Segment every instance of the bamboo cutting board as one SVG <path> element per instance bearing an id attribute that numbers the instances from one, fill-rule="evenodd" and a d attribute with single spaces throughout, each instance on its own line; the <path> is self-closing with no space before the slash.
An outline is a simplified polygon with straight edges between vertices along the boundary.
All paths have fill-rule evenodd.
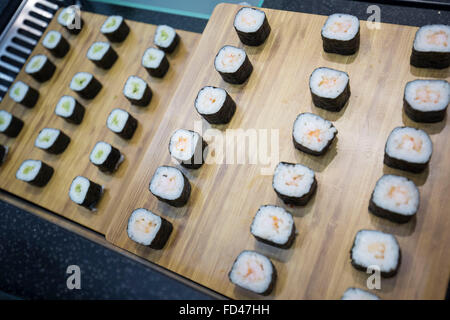
<path id="1" fill-rule="evenodd" d="M 97 67 L 86 58 L 87 50 L 94 41 L 108 41 L 100 32 L 100 28 L 107 16 L 83 12 L 81 14 L 85 24 L 80 34 L 76 36 L 71 35 L 53 19 L 48 28 L 60 31 L 70 43 L 71 49 L 63 59 L 56 59 L 39 43 L 30 56 L 40 53 L 46 54 L 55 64 L 57 68 L 52 78 L 47 82 L 40 84 L 23 71 L 16 77 L 40 91 L 40 97 L 34 109 L 28 109 L 16 103 L 7 95 L 1 103 L 0 108 L 10 111 L 15 115 L 24 120 L 25 125 L 19 136 L 13 139 L 0 135 L 0 143 L 8 145 L 10 149 L 7 160 L 0 168 L 0 188 L 12 193 L 98 232 L 104 234 L 115 213 L 122 191 L 133 179 L 135 171 L 160 124 L 171 98 L 199 38 L 199 34 L 178 30 L 181 40 L 180 44 L 176 51 L 168 56 L 170 67 L 168 72 L 162 80 L 150 77 L 141 65 L 141 58 L 146 48 L 152 45 L 154 32 L 157 26 L 126 20 L 132 31 L 123 43 L 112 45 L 120 57 L 109 71 Z M 83 175 L 105 187 L 106 191 L 98 206 L 98 211 L 93 212 L 78 206 L 69 199 L 68 192 L 72 179 L 77 175 Z M 104 174 L 89 162 L 89 155 L 95 143 L 101 139 L 118 148 L 125 156 L 125 160 L 115 174 Z M 42 160 L 54 168 L 55 172 L 48 185 L 43 188 L 37 188 L 15 179 L 15 174 L 22 161 L 29 158 Z M 49 155 L 34 146 L 34 142 L 40 130 L 45 127 L 52 127 L 60 129 L 71 137 L 71 142 L 62 155 Z M 106 120 L 110 111 L 118 106 L 130 112 L 139 122 L 137 131 L 130 141 L 123 140 L 106 127 Z M 122 93 L 124 84 L 129 75 L 137 75 L 145 79 L 154 92 L 150 105 L 146 108 L 131 106 Z M 86 112 L 82 124 L 78 126 L 69 124 L 54 114 L 54 109 L 60 97 L 65 94 L 72 95 L 85 106 Z M 104 86 L 94 100 L 84 100 L 69 89 L 71 79 L 75 73 L 80 71 L 91 72 Z"/>
<path id="2" fill-rule="evenodd" d="M 416 78 L 449 78 L 449 70 L 435 71 L 410 68 L 409 57 L 416 28 L 382 23 L 380 30 L 370 30 L 365 22 L 361 21 L 361 48 L 355 56 L 345 57 L 323 53 L 320 30 L 327 17 L 322 16 L 265 9 L 272 31 L 264 45 L 254 48 L 244 46 L 254 67 L 253 73 L 244 85 L 231 85 L 223 82 L 213 65 L 215 54 L 225 44 L 242 47 L 232 24 L 239 6 L 222 4 L 215 9 L 158 131 L 137 170 L 136 178 L 124 191 L 114 219 L 106 235 L 108 240 L 121 247 L 232 298 L 261 298 L 231 285 L 227 276 L 235 258 L 242 250 L 251 249 L 267 255 L 273 261 L 279 276 L 274 290 L 268 299 L 338 299 L 349 286 L 364 288 L 368 275 L 353 268 L 350 263 L 349 252 L 356 232 L 363 228 L 380 230 L 394 234 L 400 242 L 403 258 L 398 276 L 381 281 L 381 291 L 374 292 L 386 299 L 444 298 L 447 286 L 450 257 L 448 250 L 450 246 L 448 198 L 450 190 L 450 146 L 447 142 L 450 132 L 448 116 L 442 123 L 424 125 L 413 123 L 402 113 L 403 90 L 406 82 Z M 317 172 L 318 192 L 306 207 L 286 208 L 292 212 L 299 233 L 292 248 L 287 250 L 277 249 L 256 241 L 249 232 L 251 222 L 258 208 L 266 203 L 284 206 L 272 189 L 272 175 L 262 175 L 260 170 L 268 165 L 248 164 L 248 150 L 246 164 L 206 164 L 198 170 L 184 170 L 193 188 L 188 205 L 177 209 L 159 202 L 148 190 L 149 181 L 159 165 L 173 165 L 167 149 L 170 136 L 177 128 L 194 129 L 196 120 L 203 123 L 203 135 L 210 126 L 197 114 L 193 105 L 197 93 L 205 84 L 225 88 L 237 103 L 237 111 L 229 125 L 213 127 L 223 133 L 228 129 L 276 129 L 279 133 L 279 147 L 274 144 L 268 146 L 279 151 L 279 160 L 305 164 Z M 421 205 L 416 220 L 404 225 L 395 224 L 369 214 L 367 207 L 374 184 L 384 172 L 405 175 L 418 183 L 421 194 Z M 422 174 L 408 174 L 383 166 L 383 150 L 387 136 L 395 126 L 410 125 L 426 129 L 435 145 L 429 170 Z M 308 84 L 309 74 L 320 65 L 349 72 L 352 95 L 347 106 L 339 113 L 328 112 L 312 106 Z M 294 148 L 291 135 L 293 122 L 298 114 L 309 111 L 333 121 L 339 132 L 338 139 L 324 157 L 307 156 Z M 174 231 L 164 249 L 159 252 L 136 244 L 127 237 L 126 227 L 130 212 L 141 206 L 162 215 L 174 224 Z M 207 157 L 212 159 L 219 149 Z"/>

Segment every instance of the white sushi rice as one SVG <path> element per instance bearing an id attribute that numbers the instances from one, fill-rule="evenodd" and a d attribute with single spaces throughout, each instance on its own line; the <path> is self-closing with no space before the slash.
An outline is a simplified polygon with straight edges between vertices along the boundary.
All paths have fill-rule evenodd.
<path id="1" fill-rule="evenodd" d="M 446 25 L 438 24 L 436 25 L 428 25 L 421 27 L 417 32 L 414 41 L 414 48 L 416 51 L 427 52 L 450 52 L 450 26 Z"/>
<path id="2" fill-rule="evenodd" d="M 128 223 L 127 232 L 130 239 L 138 243 L 146 246 L 150 245 L 158 233 L 161 227 L 162 221 L 160 217 L 152 212 L 142 208 L 133 211 L 129 219 Z"/>
<path id="3" fill-rule="evenodd" d="M 277 192 L 290 197 L 301 197 L 306 194 L 310 191 L 313 184 L 315 175 L 313 170 L 307 167 L 300 164 L 291 165 L 283 163 L 279 163 L 275 169 L 273 180 L 273 185 Z"/>
<path id="4" fill-rule="evenodd" d="M 270 260 L 265 256 L 253 251 L 243 251 L 237 258 L 233 265 L 229 275 L 231 282 L 241 287 L 252 291 L 256 293 L 264 293 L 268 288 L 272 281 L 272 275 L 274 271 Z"/>
<path id="5" fill-rule="evenodd" d="M 183 129 L 178 129 L 172 134 L 169 145 L 169 149 L 171 156 L 180 161 L 185 161 L 191 159 L 194 155 L 196 151 L 201 145 L 201 138 L 199 134 L 195 132 Z"/>
<path id="6" fill-rule="evenodd" d="M 310 77 L 310 81 L 309 84 L 312 92 L 316 95 L 321 97 L 334 99 L 338 97 L 345 89 L 349 82 L 349 77 L 347 73 L 333 69 L 320 67 L 314 70 Z"/>
<path id="7" fill-rule="evenodd" d="M 142 58 L 142 65 L 146 68 L 150 68 L 155 69 L 159 67 L 165 55 L 164 51 L 161 50 L 156 48 L 148 48 L 144 53 L 143 57 Z"/>
<path id="8" fill-rule="evenodd" d="M 73 97 L 69 96 L 62 96 L 58 102 L 55 109 L 55 114 L 62 117 L 66 118 L 71 116 L 73 113 L 76 103 L 76 101 Z"/>
<path id="9" fill-rule="evenodd" d="M 95 164 L 99 165 L 103 164 L 108 157 L 111 152 L 112 148 L 112 146 L 106 142 L 100 141 L 101 142 L 97 142 L 92 151 L 90 155 L 90 161 Z"/>
<path id="10" fill-rule="evenodd" d="M 171 27 L 167 25 L 159 25 L 156 30 L 154 38 L 154 42 L 156 45 L 164 48 L 168 48 L 172 43 L 173 42 L 176 35 L 176 30 Z"/>
<path id="11" fill-rule="evenodd" d="M 286 243 L 291 235 L 294 222 L 292 215 L 281 207 L 270 205 L 260 207 L 255 216 L 251 226 L 251 233 L 256 236 L 281 245 Z"/>
<path id="12" fill-rule="evenodd" d="M 366 230 L 361 230 L 356 234 L 354 245 L 351 251 L 352 260 L 359 265 L 365 267 L 374 266 L 378 266 L 381 272 L 390 272 L 396 269 L 399 261 L 400 249 L 398 243 L 393 235 L 381 232 L 382 231 Z"/>
<path id="13" fill-rule="evenodd" d="M 330 121 L 326 120 L 319 116 L 311 113 L 301 113 L 296 119 L 294 123 L 293 132 L 293 136 L 297 143 L 302 145 L 311 150 L 319 152 L 323 150 L 333 138 L 337 131 Z"/>
<path id="14" fill-rule="evenodd" d="M 122 16 L 109 16 L 103 24 L 100 31 L 104 34 L 107 33 L 111 33 L 117 30 L 118 27 L 122 24 L 123 18 Z"/>
<path id="15" fill-rule="evenodd" d="M 125 96 L 132 99 L 139 100 L 143 97 L 147 84 L 144 80 L 139 77 L 135 76 L 130 76 L 127 80 L 125 84 L 123 92 L 124 92 Z"/>
<path id="16" fill-rule="evenodd" d="M 28 85 L 21 81 L 16 81 L 11 87 L 9 91 L 9 94 L 12 99 L 16 102 L 18 103 L 22 102 L 28 91 L 29 87 Z"/>
<path id="17" fill-rule="evenodd" d="M 70 7 L 66 7 L 59 14 L 57 19 L 58 23 L 65 27 L 66 27 L 72 24 L 77 14 L 74 8 Z"/>
<path id="18" fill-rule="evenodd" d="M 413 80 L 415 81 L 408 82 L 405 87 L 404 97 L 410 106 L 416 110 L 424 112 L 433 111 L 439 111 L 444 109 L 448 106 L 450 97 L 450 84 L 444 80 Z"/>
<path id="19" fill-rule="evenodd" d="M 90 47 L 88 50 L 87 55 L 88 59 L 96 61 L 101 60 L 109 49 L 111 45 L 107 42 L 94 42 Z"/>
<path id="20" fill-rule="evenodd" d="M 0 132 L 3 132 L 8 129 L 9 126 L 12 120 L 12 114 L 4 110 L 0 110 Z"/>
<path id="21" fill-rule="evenodd" d="M 157 168 L 154 174 L 149 187 L 150 191 L 155 195 L 168 200 L 173 200 L 178 199 L 181 195 L 184 188 L 184 179 L 183 175 L 179 169 L 172 167 L 162 166 Z"/>
<path id="22" fill-rule="evenodd" d="M 54 49 L 58 44 L 62 36 L 60 32 L 53 30 L 52 30 L 48 32 L 43 41 L 43 46 L 49 49 Z"/>
<path id="23" fill-rule="evenodd" d="M 391 157 L 413 163 L 425 163 L 429 161 L 432 153 L 432 141 L 426 132 L 422 130 L 409 127 L 396 127 L 390 134 L 387 140 L 385 152 Z"/>
<path id="24" fill-rule="evenodd" d="M 91 81 L 93 77 L 94 76 L 90 73 L 86 72 L 77 72 L 73 77 L 70 84 L 70 89 L 74 91 L 82 91 Z"/>
<path id="25" fill-rule="evenodd" d="M 40 70 L 46 62 L 47 61 L 47 57 L 45 55 L 39 54 L 32 57 L 27 64 L 25 68 L 25 72 L 29 74 L 31 74 L 36 72 Z"/>
<path id="26" fill-rule="evenodd" d="M 60 134 L 60 130 L 52 128 L 45 128 L 43 129 L 42 129 L 38 135 L 38 136 L 35 141 L 35 146 L 41 149 L 45 150 L 51 147 L 55 142 Z"/>
<path id="27" fill-rule="evenodd" d="M 235 17 L 234 23 L 234 27 L 238 30 L 246 33 L 250 33 L 255 32 L 260 29 L 265 19 L 265 15 L 264 11 L 252 8 L 246 7 L 239 10 Z"/>
<path id="28" fill-rule="evenodd" d="M 123 130 L 126 124 L 129 117 L 129 113 L 122 109 L 116 108 L 117 109 L 113 109 L 108 117 L 107 122 L 107 127 L 114 132 L 119 133 Z"/>
<path id="29" fill-rule="evenodd" d="M 341 299 L 342 300 L 380 300 L 380 298 L 376 295 L 364 290 L 357 288 L 348 288 L 344 293 Z"/>
<path id="30" fill-rule="evenodd" d="M 322 34 L 325 38 L 346 41 L 353 39 L 356 35 L 358 33 L 360 24 L 358 18 L 352 15 L 346 14 L 337 13 L 329 16 L 324 25 L 322 29 Z"/>
<path id="31" fill-rule="evenodd" d="M 32 181 L 35 179 L 39 172 L 42 166 L 42 162 L 38 160 L 25 160 L 21 165 L 16 173 L 16 178 L 23 181 L 28 182 Z"/>
<path id="32" fill-rule="evenodd" d="M 72 182 L 70 189 L 69 194 L 70 199 L 74 202 L 81 205 L 84 201 L 86 197 L 86 195 L 90 186 L 90 180 L 82 176 L 77 176 Z"/>
<path id="33" fill-rule="evenodd" d="M 215 58 L 214 64 L 217 71 L 225 73 L 233 73 L 237 71 L 241 66 L 245 62 L 246 54 L 244 50 L 236 47 L 227 45 L 221 48 Z"/>
<path id="34" fill-rule="evenodd" d="M 208 86 L 202 88 L 199 92 L 195 101 L 195 107 L 200 114 L 214 114 L 218 112 L 222 107 L 226 99 L 227 94 L 225 90 L 221 88 L 217 88 Z"/>

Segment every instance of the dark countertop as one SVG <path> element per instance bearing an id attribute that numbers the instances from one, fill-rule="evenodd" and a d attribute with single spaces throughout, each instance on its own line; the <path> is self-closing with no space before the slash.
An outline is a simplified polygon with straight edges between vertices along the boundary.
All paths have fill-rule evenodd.
<path id="1" fill-rule="evenodd" d="M 35 215 L 0 200 L 0 291 L 0 299 L 13 296 L 28 299 L 205 299 L 212 298 L 203 290 L 198 290 L 187 284 L 168 276 L 166 272 L 161 272 L 108 248 L 65 229 Z M 122 7 L 84 1 L 85 5 L 84 10 L 108 15 L 117 14 L 129 19 L 156 24 L 168 24 L 177 28 L 201 33 L 206 25 L 206 20 Z M 263 7 L 327 15 L 337 12 L 352 13 L 365 21 L 369 16 L 366 12 L 369 2 L 342 0 L 265 0 Z M 417 26 L 433 23 L 441 23 L 448 24 L 450 20 L 450 12 L 412 7 L 402 7 L 384 4 L 378 4 L 381 9 L 381 22 L 394 23 Z M 81 290 L 68 290 L 66 284 L 66 268 L 70 265 L 78 265 L 81 270 Z"/>

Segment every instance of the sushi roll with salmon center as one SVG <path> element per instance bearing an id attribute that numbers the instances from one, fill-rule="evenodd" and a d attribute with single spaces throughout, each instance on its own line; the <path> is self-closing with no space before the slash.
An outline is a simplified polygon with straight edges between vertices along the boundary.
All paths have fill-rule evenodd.
<path id="1" fill-rule="evenodd" d="M 436 25 L 427 25 L 418 29 L 415 36 L 410 61 L 410 65 L 420 68 L 428 68 L 443 69 L 450 66 L 450 25 Z"/>
<path id="2" fill-rule="evenodd" d="M 329 16 L 324 25 L 321 32 L 321 36 L 323 41 L 323 48 L 325 52 L 346 55 L 352 55 L 358 51 L 360 43 L 360 24 L 358 18 L 352 15 L 337 13 Z"/>
<path id="3" fill-rule="evenodd" d="M 189 198 L 191 191 L 191 187 L 189 181 L 179 169 L 169 166 L 159 166 L 156 170 L 150 182 L 149 189 L 151 193 L 161 201 L 175 207 L 180 207 L 185 205 Z"/>
<path id="4" fill-rule="evenodd" d="M 221 48 L 217 54 L 214 61 L 214 65 L 216 70 L 221 76 L 225 82 L 232 84 L 243 84 L 249 77 L 253 71 L 253 67 L 246 53 L 243 49 L 228 45 Z"/>
<path id="5" fill-rule="evenodd" d="M 230 122 L 236 110 L 236 104 L 229 94 L 224 89 L 211 86 L 205 86 L 199 91 L 195 100 L 195 107 L 197 111 L 208 123 L 213 124 L 226 124 Z"/>
<path id="6" fill-rule="evenodd" d="M 203 139 L 198 133 L 191 130 L 179 129 L 172 134 L 170 139 L 169 146 L 169 151 L 171 156 L 175 159 L 180 162 L 183 167 L 190 169 L 197 169 L 201 167 L 204 162 L 203 152 L 207 145 Z"/>
<path id="7" fill-rule="evenodd" d="M 313 102 L 315 106 L 329 111 L 338 112 L 345 106 L 350 96 L 350 90 L 349 77 L 347 73 L 338 70 L 321 67 L 314 70 L 311 75 L 309 80 L 309 84 Z"/>
<path id="8" fill-rule="evenodd" d="M 264 11 L 248 7 L 244 7 L 239 10 L 235 16 L 234 23 L 234 27 L 242 43 L 246 45 L 253 46 L 258 46 L 264 43 L 270 33 L 271 29 Z"/>

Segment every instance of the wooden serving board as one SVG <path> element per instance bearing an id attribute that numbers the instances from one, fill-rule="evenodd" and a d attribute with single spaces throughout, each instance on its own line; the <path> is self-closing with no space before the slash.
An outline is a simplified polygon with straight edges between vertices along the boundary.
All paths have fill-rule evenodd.
<path id="1" fill-rule="evenodd" d="M 416 27 L 382 24 L 380 30 L 369 30 L 365 21 L 361 21 L 361 48 L 355 56 L 346 57 L 323 53 L 320 30 L 327 17 L 323 16 L 264 9 L 273 32 L 261 47 L 244 47 L 254 67 L 253 73 L 244 85 L 231 85 L 224 82 L 214 68 L 213 61 L 218 50 L 225 44 L 243 47 L 233 27 L 233 19 L 240 6 L 221 4 L 216 7 L 158 131 L 138 168 L 135 180 L 124 190 L 117 214 L 106 235 L 108 240 L 121 247 L 232 298 L 261 298 L 230 284 L 227 275 L 236 256 L 244 249 L 255 250 L 271 258 L 280 276 L 269 299 L 338 299 L 349 286 L 365 288 L 367 275 L 354 269 L 350 264 L 349 253 L 356 232 L 363 228 L 380 230 L 394 234 L 400 243 L 403 259 L 397 277 L 382 280 L 379 295 L 387 299 L 445 298 L 450 262 L 450 223 L 447 197 L 450 191 L 450 146 L 447 142 L 450 132 L 449 119 L 437 124 L 424 125 L 413 123 L 402 113 L 402 100 L 405 83 L 416 78 L 449 78 L 449 70 L 434 71 L 412 68 L 408 62 Z M 213 127 L 223 132 L 227 129 L 279 129 L 279 160 L 305 164 L 317 172 L 318 192 L 306 207 L 286 208 L 292 212 L 299 232 L 292 249 L 282 250 L 257 242 L 249 231 L 254 214 L 261 205 L 274 204 L 286 207 L 277 197 L 272 187 L 272 176 L 260 174 L 264 165 L 240 164 L 208 164 L 197 170 L 184 170 L 192 185 L 192 193 L 187 206 L 177 209 L 159 202 L 148 190 L 149 182 L 157 166 L 172 164 L 167 148 L 171 133 L 178 128 L 193 129 L 195 121 L 202 121 L 204 128 L 211 128 L 197 113 L 193 105 L 197 93 L 205 84 L 225 88 L 237 103 L 237 111 L 229 125 Z M 367 207 L 374 184 L 384 172 L 405 175 L 418 183 L 421 194 L 421 205 L 416 220 L 403 225 L 395 224 L 369 214 Z M 422 174 L 407 174 L 383 166 L 383 150 L 387 136 L 395 126 L 409 125 L 426 129 L 435 145 L 429 170 Z M 339 113 L 328 112 L 312 106 L 308 83 L 311 72 L 320 65 L 349 72 L 352 93 L 348 105 Z M 338 139 L 324 157 L 309 156 L 295 149 L 291 138 L 293 122 L 298 114 L 309 111 L 333 121 L 339 132 Z M 174 224 L 174 230 L 164 250 L 156 251 L 136 244 L 127 237 L 126 229 L 127 221 L 132 210 L 140 207 L 147 208 L 165 217 Z"/>
<path id="2" fill-rule="evenodd" d="M 86 58 L 87 50 L 94 41 L 108 41 L 100 32 L 100 28 L 107 17 L 103 15 L 81 12 L 85 24 L 80 34 L 76 36 L 70 34 L 53 19 L 48 28 L 60 31 L 70 41 L 71 49 L 63 59 L 56 59 L 39 43 L 30 56 L 40 53 L 46 54 L 57 66 L 56 72 L 48 82 L 40 84 L 22 70 L 17 78 L 39 90 L 40 97 L 36 106 L 30 110 L 16 103 L 7 95 L 1 103 L 0 108 L 10 111 L 15 115 L 24 120 L 25 125 L 19 136 L 13 139 L 0 135 L 0 143 L 8 145 L 10 150 L 7 160 L 0 168 L 0 188 L 12 193 L 96 231 L 104 234 L 114 215 L 124 189 L 132 180 L 147 148 L 154 136 L 167 109 L 169 102 L 200 36 L 194 33 L 178 30 L 181 41 L 175 52 L 169 55 L 170 69 L 163 79 L 153 79 L 141 65 L 141 58 L 146 48 L 152 45 L 154 32 L 157 26 L 126 20 L 132 31 L 123 43 L 112 45 L 120 57 L 109 71 L 97 67 Z M 80 207 L 69 200 L 68 192 L 72 179 L 77 175 L 83 175 L 105 187 L 106 191 L 95 213 Z M 101 139 L 118 148 L 125 156 L 125 160 L 115 174 L 104 174 L 89 162 L 89 155 L 95 143 Z M 48 185 L 43 188 L 37 188 L 15 179 L 15 174 L 23 160 L 30 158 L 43 160 L 56 170 Z M 52 127 L 60 129 L 71 137 L 71 143 L 62 155 L 49 155 L 34 146 L 34 142 L 40 130 L 45 127 Z M 106 119 L 111 110 L 118 107 L 128 110 L 139 122 L 138 128 L 131 141 L 125 141 L 107 128 Z M 146 80 L 153 91 L 153 99 L 147 108 L 133 107 L 122 94 L 124 83 L 130 75 L 137 75 Z M 74 74 L 80 71 L 92 72 L 103 85 L 102 91 L 92 100 L 85 100 L 78 97 L 68 86 Z M 78 126 L 70 124 L 54 114 L 54 109 L 60 97 L 65 94 L 72 95 L 87 108 L 82 124 Z"/>

